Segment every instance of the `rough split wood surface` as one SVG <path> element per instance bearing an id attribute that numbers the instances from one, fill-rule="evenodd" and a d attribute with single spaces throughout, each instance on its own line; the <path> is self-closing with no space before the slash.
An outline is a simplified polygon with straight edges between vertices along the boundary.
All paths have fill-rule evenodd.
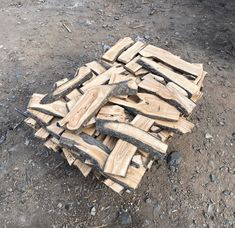
<path id="1" fill-rule="evenodd" d="M 48 149 L 59 153 L 67 160 L 69 165 L 76 166 L 86 178 L 91 173 L 106 185 L 119 194 L 128 189 L 133 190 L 137 188 L 146 171 L 152 166 L 153 162 L 164 157 L 167 152 L 169 138 L 176 133 L 184 134 L 191 132 L 194 126 L 188 119 L 196 105 L 196 103 L 202 96 L 203 81 L 206 75 L 202 64 L 195 64 L 184 60 L 166 50 L 126 37 L 121 39 L 102 56 L 101 60 L 94 60 L 79 68 L 72 79 L 65 78 L 55 82 L 53 90 L 47 94 L 33 93 L 27 108 L 25 123 L 35 130 L 35 137 L 40 138 Z"/>

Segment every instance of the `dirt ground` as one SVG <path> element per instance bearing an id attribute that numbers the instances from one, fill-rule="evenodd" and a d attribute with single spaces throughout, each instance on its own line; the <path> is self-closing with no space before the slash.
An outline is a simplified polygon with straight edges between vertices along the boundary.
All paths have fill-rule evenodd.
<path id="1" fill-rule="evenodd" d="M 199 227 L 217 228 L 224 227 L 235 227 L 235 152 L 234 148 L 235 138 L 235 79 L 235 4 L 234 0 L 168 0 L 160 1 L 88 0 L 0 0 L 0 154 L 0 227 L 65 227 L 121 227 L 119 217 L 120 212 L 127 211 L 133 220 L 127 227 L 192 228 Z M 72 77 L 77 67 L 102 55 L 105 48 L 124 36 L 130 36 L 164 48 L 192 62 L 203 63 L 208 74 L 204 84 L 204 95 L 190 119 L 196 126 L 191 134 L 174 137 L 170 142 L 169 151 L 175 150 L 180 151 L 183 160 L 176 172 L 171 171 L 164 162 L 155 165 L 148 171 L 139 188 L 133 193 L 120 196 L 90 176 L 85 179 L 76 169 L 69 166 L 57 155 L 44 148 L 38 140 L 32 137 L 32 130 L 21 123 L 22 119 L 15 111 L 15 107 L 25 109 L 30 95 L 35 91 L 40 93 L 49 92 L 53 82 L 65 77 Z M 96 215 L 92 216 L 90 212 L 92 207 L 96 207 Z M 71 33 L 64 29 L 63 22 L 69 26 Z M 205 134 L 210 134 L 213 138 L 207 139 Z"/>

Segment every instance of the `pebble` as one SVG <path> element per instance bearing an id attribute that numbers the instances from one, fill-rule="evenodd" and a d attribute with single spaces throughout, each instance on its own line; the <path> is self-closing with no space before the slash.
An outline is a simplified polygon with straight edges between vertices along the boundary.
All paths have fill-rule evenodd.
<path id="1" fill-rule="evenodd" d="M 111 48 L 111 46 L 109 45 L 104 44 L 103 47 L 103 51 L 105 52 Z"/>
<path id="2" fill-rule="evenodd" d="M 161 208 L 162 207 L 158 204 L 155 204 L 153 210 L 153 216 L 155 220 L 159 214 L 159 212 Z"/>
<path id="3" fill-rule="evenodd" d="M 219 180 L 217 176 L 213 174 L 210 174 L 210 178 L 211 182 L 214 182 L 212 183 L 217 182 L 219 181 L 217 180 Z"/>
<path id="4" fill-rule="evenodd" d="M 132 219 L 131 215 L 127 212 L 122 212 L 119 216 L 118 220 L 121 225 L 128 225 L 132 224 Z"/>
<path id="5" fill-rule="evenodd" d="M 174 151 L 170 153 L 167 157 L 167 162 L 170 167 L 174 167 L 175 168 L 179 165 L 182 160 L 182 157 L 180 153 L 176 151 Z"/>
<path id="6" fill-rule="evenodd" d="M 62 203 L 58 203 L 57 206 L 58 208 L 62 208 L 63 204 L 62 206 Z"/>
<path id="7" fill-rule="evenodd" d="M 119 20 L 120 19 L 119 16 L 115 16 L 114 18 L 115 20 Z"/>
<path id="8" fill-rule="evenodd" d="M 12 188 L 8 188 L 8 190 L 9 192 L 13 192 L 13 189 Z"/>
<path id="9" fill-rule="evenodd" d="M 0 138 L 0 144 L 2 144 L 5 140 L 6 138 L 3 134 Z"/>
<path id="10" fill-rule="evenodd" d="M 0 49 L 4 48 L 3 47 L 3 45 L 0 45 Z"/>
<path id="11" fill-rule="evenodd" d="M 96 208 L 94 207 L 92 207 L 90 212 L 92 216 L 95 216 L 96 214 Z"/>
<path id="12" fill-rule="evenodd" d="M 206 132 L 205 138 L 208 139 L 212 139 L 213 137 L 211 134 L 207 133 Z"/>
<path id="13" fill-rule="evenodd" d="M 145 201 L 147 204 L 151 204 L 152 202 L 151 198 L 146 198 Z"/>
<path id="14" fill-rule="evenodd" d="M 232 193 L 230 191 L 226 190 L 225 189 L 222 193 L 226 196 L 228 196 Z"/>

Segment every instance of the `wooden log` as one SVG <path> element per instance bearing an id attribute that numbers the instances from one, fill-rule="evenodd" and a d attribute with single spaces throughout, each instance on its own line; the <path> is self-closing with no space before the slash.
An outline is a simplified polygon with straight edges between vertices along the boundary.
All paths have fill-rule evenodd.
<path id="1" fill-rule="evenodd" d="M 123 186 L 115 182 L 110 179 L 107 179 L 103 181 L 103 183 L 114 191 L 118 193 L 119 194 L 121 194 L 123 192 L 124 188 Z"/>
<path id="2" fill-rule="evenodd" d="M 160 120 L 155 120 L 155 124 L 161 128 L 167 130 L 184 134 L 191 132 L 194 126 L 194 124 L 190 122 L 183 117 L 181 117 L 177 122 L 173 122 Z"/>
<path id="3" fill-rule="evenodd" d="M 30 109 L 36 110 L 42 112 L 46 114 L 51 115 L 58 117 L 63 117 L 67 115 L 68 111 L 66 104 L 66 103 L 59 100 L 57 101 L 55 101 L 49 104 L 31 104 Z"/>
<path id="4" fill-rule="evenodd" d="M 40 128 L 40 129 L 36 131 L 35 136 L 35 137 L 40 139 L 45 140 L 49 137 L 50 134 L 43 128 Z"/>
<path id="5" fill-rule="evenodd" d="M 144 69 L 145 68 L 140 68 L 140 69 L 136 71 L 134 75 L 138 77 L 139 76 L 143 76 L 149 73 L 148 70 Z"/>
<path id="6" fill-rule="evenodd" d="M 168 69 L 160 64 L 150 59 L 142 57 L 141 59 L 137 61 L 140 65 L 142 65 L 151 72 L 155 74 L 159 74 L 161 76 L 165 78 L 165 80 L 174 82 L 176 84 L 184 89 L 192 95 L 198 92 L 200 89 L 199 87 L 189 80 L 182 75 L 177 73 L 173 71 Z"/>
<path id="7" fill-rule="evenodd" d="M 148 117 L 172 121 L 176 121 L 179 119 L 180 113 L 176 108 L 171 105 L 170 105 L 161 99 L 153 95 L 145 93 L 138 93 L 137 95 L 141 100 L 141 102 L 137 103 L 132 102 L 119 99 L 120 98 L 111 97 L 110 102 L 117 104 L 123 107 L 136 114 L 141 114 Z"/>
<path id="8" fill-rule="evenodd" d="M 79 89 L 75 89 L 73 90 L 69 93 L 66 95 L 65 96 L 65 97 L 68 101 L 75 100 L 77 101 L 82 95 L 78 90 Z"/>
<path id="9" fill-rule="evenodd" d="M 92 61 L 92 62 L 85 64 L 88 68 L 89 68 L 97 75 L 99 75 L 106 71 L 106 68 L 100 64 L 100 63 L 96 61 Z"/>
<path id="10" fill-rule="evenodd" d="M 167 141 L 169 138 L 173 137 L 174 133 L 171 131 L 167 130 L 164 130 L 160 131 L 158 134 L 157 132 L 157 137 L 163 142 Z"/>
<path id="11" fill-rule="evenodd" d="M 146 77 L 140 84 L 138 84 L 139 87 L 148 91 L 160 97 L 169 103 L 174 106 L 185 114 L 187 115 L 191 113 L 192 111 L 196 106 L 196 104 L 189 99 L 185 96 L 184 96 L 180 93 L 174 89 L 169 88 L 157 81 L 150 77 Z"/>
<path id="12" fill-rule="evenodd" d="M 93 88 L 97 86 L 102 85 L 108 82 L 113 74 L 119 74 L 124 72 L 125 70 L 120 64 L 119 65 L 112 67 L 103 73 L 98 76 L 88 83 L 81 88 L 80 89 L 81 92 L 84 93 L 89 89 Z"/>
<path id="13" fill-rule="evenodd" d="M 111 151 L 112 151 L 118 140 L 117 138 L 109 136 L 106 136 L 104 140 L 103 139 L 103 144 L 107 146 L 110 150 Z"/>
<path id="14" fill-rule="evenodd" d="M 65 157 L 68 162 L 69 165 L 71 166 L 74 162 L 76 159 L 70 151 L 71 150 L 69 150 L 65 148 L 62 149 L 62 150 Z"/>
<path id="15" fill-rule="evenodd" d="M 56 89 L 57 88 L 68 81 L 70 80 L 68 78 L 64 78 L 58 81 L 53 84 L 53 88 Z"/>
<path id="16" fill-rule="evenodd" d="M 137 150 L 137 147 L 134 145 L 120 139 L 119 139 L 107 160 L 105 165 L 104 172 L 107 173 L 111 174 L 125 177 L 129 166 L 133 157 Z M 131 123 L 133 126 L 147 132 L 154 123 L 154 120 L 151 119 L 140 115 L 137 115 Z"/>
<path id="17" fill-rule="evenodd" d="M 125 51 L 118 57 L 118 61 L 119 61 L 126 64 L 127 63 L 131 61 L 138 53 L 141 50 L 146 46 L 146 44 L 140 41 L 138 41 L 135 43 Z"/>
<path id="18" fill-rule="evenodd" d="M 130 75 L 118 74 L 112 74 L 110 80 L 109 79 L 109 84 L 112 84 L 121 82 L 129 80 L 134 80 L 135 82 L 136 78 L 134 76 L 129 74 Z"/>
<path id="19" fill-rule="evenodd" d="M 59 144 L 53 141 L 52 138 L 48 139 L 44 144 L 44 146 L 48 148 L 50 150 L 55 151 L 53 152 L 57 152 L 61 149 L 60 148 Z"/>
<path id="20" fill-rule="evenodd" d="M 102 143 L 90 136 L 88 141 L 88 137 L 84 138 L 81 135 L 76 135 L 68 132 L 64 132 L 61 137 L 60 139 L 60 143 L 73 151 L 78 152 L 83 158 L 91 160 L 98 169 L 103 169 L 103 167 L 105 163 L 108 156 L 108 152 L 110 153 L 109 149 L 103 145 L 101 146 Z"/>
<path id="21" fill-rule="evenodd" d="M 175 90 L 182 95 L 186 97 L 188 97 L 188 93 L 183 89 L 176 84 L 172 82 L 168 82 L 166 85 L 167 88 L 171 90 Z"/>
<path id="22" fill-rule="evenodd" d="M 122 52 L 131 46 L 134 42 L 130 37 L 126 37 L 122 39 L 121 39 L 105 53 L 102 57 L 102 59 L 106 61 L 111 62 L 111 63 L 115 61 Z"/>
<path id="23" fill-rule="evenodd" d="M 39 123 L 41 125 L 48 125 L 54 117 L 54 116 L 43 113 L 42 112 L 30 109 L 27 109 L 27 114 L 32 118 L 36 120 L 38 124 Z"/>
<path id="24" fill-rule="evenodd" d="M 78 73 L 74 78 L 63 84 L 54 90 L 53 92 L 42 99 L 41 103 L 49 103 L 54 101 L 64 96 L 73 90 L 73 89 L 78 88 L 86 81 L 90 79 L 92 77 L 92 73 L 90 69 L 87 67 L 84 66 L 80 68 Z"/>
<path id="25" fill-rule="evenodd" d="M 178 57 L 167 51 L 160 48 L 156 47 L 152 45 L 147 45 L 145 48 L 140 51 L 140 54 L 145 57 L 150 57 L 161 61 L 179 70 L 193 75 L 198 76 L 202 73 L 202 68 L 194 64 L 188 62 Z"/>
<path id="26" fill-rule="evenodd" d="M 85 178 L 86 177 L 87 177 L 91 171 L 92 169 L 92 167 L 88 165 L 83 163 L 83 162 L 78 159 L 76 159 L 73 164 L 73 165 L 79 169 Z"/>
<path id="27" fill-rule="evenodd" d="M 84 128 L 83 130 L 83 134 L 84 133 L 91 136 L 94 135 L 95 131 L 96 131 L 95 124 L 93 124 L 89 126 Z"/>
<path id="28" fill-rule="evenodd" d="M 107 105 L 102 107 L 96 117 L 98 119 L 110 120 L 114 121 L 123 122 L 127 122 L 129 120 L 128 116 L 125 111 L 125 109 L 117 105 Z"/>
<path id="29" fill-rule="evenodd" d="M 60 126 L 69 130 L 76 130 L 77 132 L 81 132 L 82 128 L 89 122 L 104 104 L 108 101 L 109 97 L 113 96 L 122 95 L 128 95 L 135 94 L 137 90 L 137 85 L 132 81 L 127 81 L 129 82 L 124 82 L 117 84 L 97 86 L 96 88 L 88 90 L 78 101 L 71 111 L 61 120 L 58 122 Z"/>
<path id="30" fill-rule="evenodd" d="M 134 74 L 142 68 L 142 66 L 136 62 L 139 60 L 140 60 L 140 56 L 138 56 L 136 57 L 124 66 L 125 69 Z"/>
<path id="31" fill-rule="evenodd" d="M 28 117 L 23 121 L 28 125 L 28 126 L 34 129 L 36 128 L 37 124 L 36 120 L 32 119 L 34 118 Z"/>
<path id="32" fill-rule="evenodd" d="M 96 128 L 103 134 L 113 136 L 128 142 L 145 151 L 150 153 L 154 157 L 162 157 L 162 155 L 167 152 L 166 151 L 168 146 L 155 138 L 146 132 L 130 124 L 124 123 L 120 123 L 111 121 L 97 120 L 96 123 Z"/>
<path id="33" fill-rule="evenodd" d="M 46 128 L 47 132 L 48 132 L 56 138 L 59 138 L 61 134 L 64 130 L 64 129 L 58 126 L 58 123 L 59 119 L 57 118 L 55 118 L 50 125 L 46 126 Z"/>

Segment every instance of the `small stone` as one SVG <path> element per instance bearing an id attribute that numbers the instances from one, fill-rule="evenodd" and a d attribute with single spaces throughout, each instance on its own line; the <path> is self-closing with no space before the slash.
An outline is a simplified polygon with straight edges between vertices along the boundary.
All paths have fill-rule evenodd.
<path id="1" fill-rule="evenodd" d="M 96 214 L 96 208 L 94 207 L 92 207 L 90 212 L 92 216 L 95 216 Z"/>
<path id="2" fill-rule="evenodd" d="M 151 204 L 152 202 L 151 198 L 146 198 L 145 201 L 147 204 Z"/>
<path id="3" fill-rule="evenodd" d="M 109 45 L 104 44 L 103 47 L 103 51 L 105 52 L 111 48 L 111 46 Z"/>
<path id="4" fill-rule="evenodd" d="M 132 219 L 131 215 L 127 212 L 122 212 L 119 216 L 119 218 L 118 219 L 120 224 L 123 225 L 130 225 L 132 223 Z"/>
<path id="5" fill-rule="evenodd" d="M 151 220 L 145 219 L 143 223 L 143 226 L 145 226 L 149 227 L 151 222 L 149 221 Z"/>
<path id="6" fill-rule="evenodd" d="M 214 182 L 212 183 L 217 182 L 218 182 L 218 177 L 215 175 L 214 174 L 210 174 L 210 178 L 211 182 Z"/>
<path id="7" fill-rule="evenodd" d="M 8 188 L 8 190 L 9 192 L 13 192 L 13 189 L 12 188 Z"/>
<path id="8" fill-rule="evenodd" d="M 119 20 L 120 19 L 119 16 L 115 16 L 114 18 L 115 20 Z"/>
<path id="9" fill-rule="evenodd" d="M 63 203 L 59 203 L 58 202 L 57 207 L 61 209 L 63 205 L 61 204 Z"/>
<path id="10" fill-rule="evenodd" d="M 181 154 L 179 152 L 175 151 L 171 152 L 167 157 L 167 162 L 170 167 L 174 167 L 175 168 L 179 165 L 182 160 Z"/>
<path id="11" fill-rule="evenodd" d="M 148 40 L 150 39 L 150 36 L 145 34 L 144 37 L 147 41 Z"/>
<path id="12" fill-rule="evenodd" d="M 222 193 L 226 196 L 229 196 L 230 195 L 230 191 L 226 190 L 225 189 Z"/>
<path id="13" fill-rule="evenodd" d="M 206 132 L 205 138 L 208 139 L 212 139 L 213 137 L 211 134 L 207 133 Z"/>
<path id="14" fill-rule="evenodd" d="M 161 208 L 162 207 L 158 204 L 155 204 L 153 210 L 153 218 L 156 219 L 159 214 L 159 212 Z"/>
<path id="15" fill-rule="evenodd" d="M 226 125 L 225 124 L 225 123 L 221 121 L 218 123 L 222 126 Z"/>
<path id="16" fill-rule="evenodd" d="M 2 144 L 5 140 L 6 138 L 3 134 L 0 138 L 0 144 Z"/>
<path id="17" fill-rule="evenodd" d="M 27 146 L 29 145 L 29 141 L 30 140 L 26 139 L 24 144 Z"/>
<path id="18" fill-rule="evenodd" d="M 0 45 L 0 49 L 4 48 L 3 47 L 3 45 Z"/>

